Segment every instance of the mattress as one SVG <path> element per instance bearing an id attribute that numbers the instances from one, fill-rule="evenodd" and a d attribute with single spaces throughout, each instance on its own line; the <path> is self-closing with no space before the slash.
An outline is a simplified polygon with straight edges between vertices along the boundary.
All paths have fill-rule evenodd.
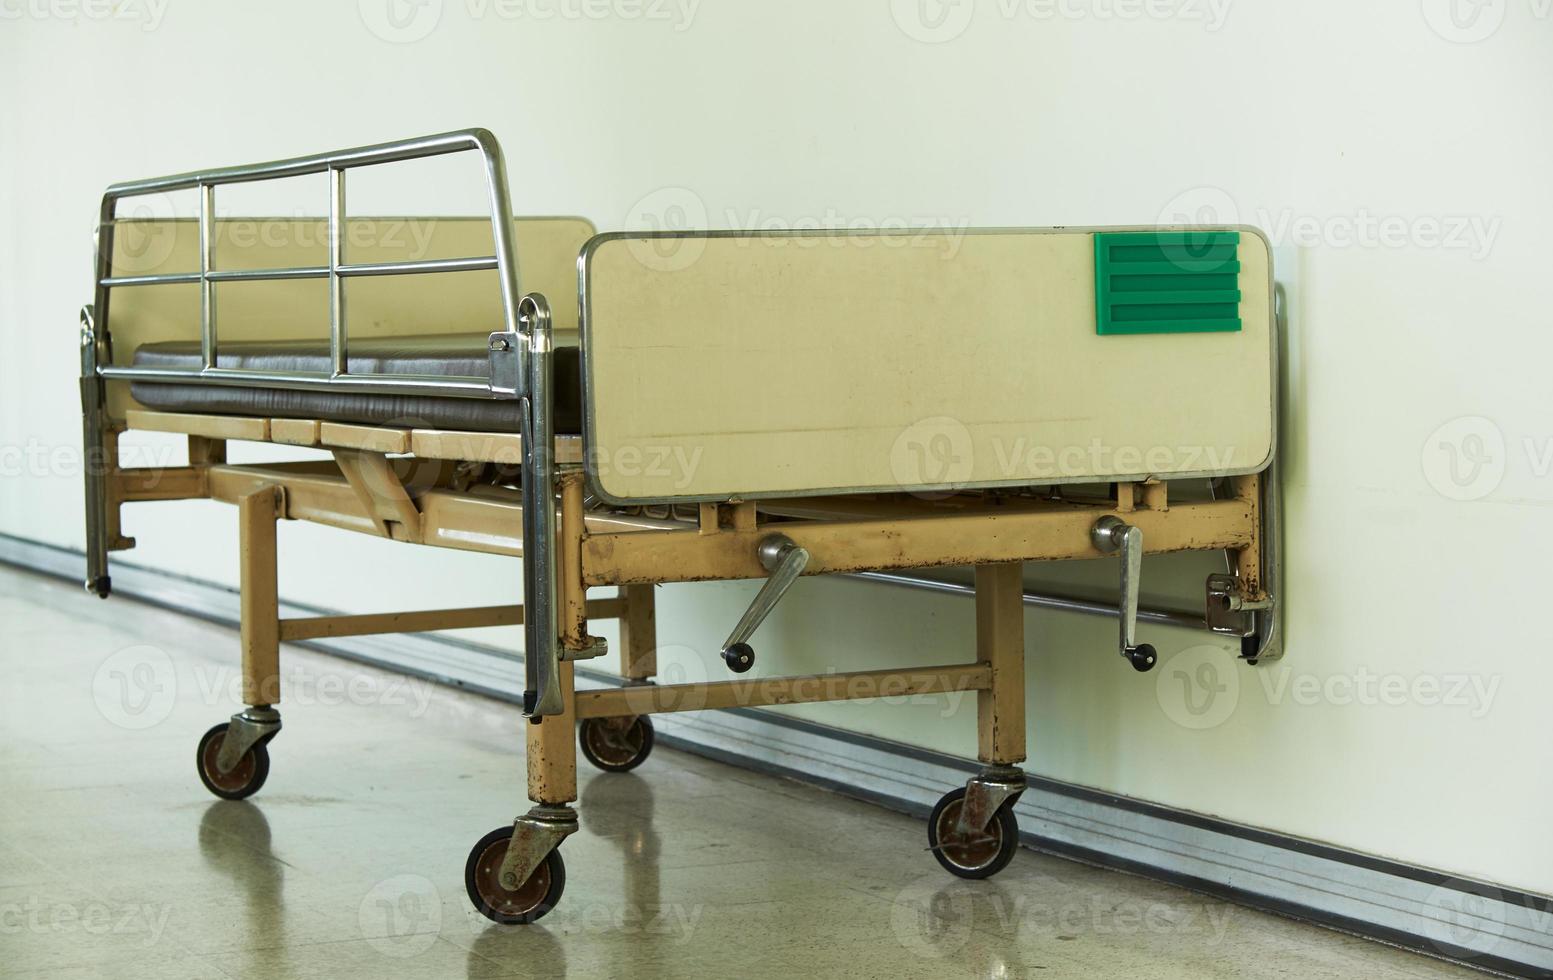
<path id="1" fill-rule="evenodd" d="M 134 399 L 150 410 L 312 419 L 399 427 L 512 432 L 520 428 L 520 408 L 517 400 L 376 394 L 241 387 L 175 382 L 136 382 L 131 386 Z M 348 352 L 348 373 L 363 374 L 489 377 L 488 335 L 470 333 L 351 340 Z M 217 367 L 277 372 L 327 372 L 332 368 L 328 345 L 312 339 L 221 343 Z M 554 354 L 555 431 L 559 434 L 580 434 L 582 414 L 579 351 L 576 345 L 562 346 L 560 336 Z M 135 367 L 197 369 L 204 363 L 198 342 L 149 343 L 137 349 L 132 360 Z"/>

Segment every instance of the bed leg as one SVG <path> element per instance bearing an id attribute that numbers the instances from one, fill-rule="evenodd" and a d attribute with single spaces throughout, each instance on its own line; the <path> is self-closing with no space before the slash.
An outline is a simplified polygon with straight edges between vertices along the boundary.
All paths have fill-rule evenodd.
<path id="1" fill-rule="evenodd" d="M 978 757 L 985 767 L 962 787 L 943 796 L 929 817 L 929 846 L 940 864 L 956 876 L 975 879 L 990 877 L 1008 864 L 1018 846 L 1019 833 L 1012 807 L 1027 785 L 1020 764 L 1026 757 L 1022 562 L 978 565 L 975 570 L 976 636 L 978 660 L 991 668 L 989 687 L 977 693 Z"/>
<path id="2" fill-rule="evenodd" d="M 540 805 L 563 806 L 577 800 L 576 771 L 574 662 L 564 658 L 559 665 L 559 682 L 562 700 L 562 712 L 527 721 L 528 782 L 530 799 Z M 583 508 L 582 474 L 568 471 L 561 476 L 561 514 L 558 563 L 558 583 L 561 635 L 564 653 L 587 646 L 585 590 L 580 569 Z"/>
<path id="3" fill-rule="evenodd" d="M 1024 637 L 1022 563 L 1011 562 L 992 565 L 978 565 L 975 571 L 976 637 L 978 660 L 991 666 L 991 682 L 989 688 L 978 692 L 978 759 L 989 766 L 1014 766 L 1026 758 L 1025 727 Z"/>
<path id="4" fill-rule="evenodd" d="M 650 716 L 644 715 L 585 719 L 578 727 L 577 735 L 580 751 L 594 767 L 607 772 L 622 772 L 636 768 L 647 759 L 654 745 L 655 733 Z M 625 603 L 625 613 L 619 618 L 621 674 L 628 685 L 648 684 L 657 672 L 656 649 L 656 620 L 654 586 L 649 584 L 623 586 L 619 591 Z"/>
<path id="5" fill-rule="evenodd" d="M 224 799 L 241 799 L 256 793 L 266 780 L 269 769 L 267 746 L 282 727 L 279 713 L 274 706 L 280 698 L 276 522 L 280 518 L 283 492 L 279 487 L 263 487 L 238 499 L 240 534 L 240 639 L 242 670 L 242 697 L 247 708 L 207 731 L 200 741 L 196 755 L 198 773 L 209 791 Z"/>
<path id="6" fill-rule="evenodd" d="M 276 525 L 279 515 L 281 489 L 266 487 L 243 496 L 239 501 L 240 543 L 242 686 L 244 702 L 251 706 L 271 706 L 279 702 L 279 623 Z"/>
<path id="7" fill-rule="evenodd" d="M 529 798 L 537 804 L 562 806 L 577 800 L 575 722 L 574 663 L 565 661 L 560 664 L 559 678 L 563 701 L 563 712 L 528 721 L 526 738 Z"/>
<path id="8" fill-rule="evenodd" d="M 529 923 L 549 912 L 560 899 L 566 877 L 559 845 L 579 828 L 576 812 L 569 804 L 577 799 L 575 746 L 573 736 L 575 714 L 574 663 L 565 660 L 559 664 L 558 681 L 563 704 L 562 711 L 527 721 L 528 792 L 535 805 L 510 825 L 497 828 L 476 842 L 469 854 L 465 870 L 466 890 L 473 904 L 484 915 L 502 924 Z"/>
<path id="9" fill-rule="evenodd" d="M 629 681 L 645 682 L 657 674 L 656 651 L 656 619 L 654 585 L 630 585 L 622 588 L 621 592 L 626 604 L 626 615 L 620 620 L 621 674 Z"/>

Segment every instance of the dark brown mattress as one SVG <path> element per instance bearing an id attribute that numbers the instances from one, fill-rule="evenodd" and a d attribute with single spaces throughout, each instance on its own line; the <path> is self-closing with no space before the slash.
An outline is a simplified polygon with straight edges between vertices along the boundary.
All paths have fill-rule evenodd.
<path id="1" fill-rule="evenodd" d="M 517 431 L 521 422 L 517 400 L 322 392 L 177 383 L 137 382 L 132 385 L 133 398 L 148 408 L 167 411 L 317 419 L 379 425 L 481 431 Z M 351 340 L 347 367 L 350 373 L 490 377 L 486 334 L 446 334 L 442 335 Z M 217 366 L 224 368 L 287 372 L 328 372 L 331 366 L 328 348 L 315 339 L 221 343 Z M 580 359 L 577 347 L 556 347 L 554 382 L 555 432 L 572 435 L 581 432 Z M 144 345 L 135 352 L 133 362 L 136 367 L 198 369 L 203 361 L 198 342 L 165 342 Z"/>

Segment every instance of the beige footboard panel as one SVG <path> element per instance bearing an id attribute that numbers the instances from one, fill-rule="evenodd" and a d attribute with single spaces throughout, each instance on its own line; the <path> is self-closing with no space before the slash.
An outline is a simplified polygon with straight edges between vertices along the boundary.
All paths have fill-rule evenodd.
<path id="1" fill-rule="evenodd" d="M 857 235 L 787 234 L 602 235 L 591 240 L 580 262 L 589 472 L 596 492 L 615 502 L 730 499 L 857 491 L 1013 486 L 1249 473 L 1266 467 L 1274 445 L 1275 359 L 1271 264 L 1267 241 L 1256 229 L 1240 228 L 1238 249 L 1239 330 L 1106 335 L 1097 331 L 1095 232 L 1158 231 L 1162 229 L 1015 230 Z"/>

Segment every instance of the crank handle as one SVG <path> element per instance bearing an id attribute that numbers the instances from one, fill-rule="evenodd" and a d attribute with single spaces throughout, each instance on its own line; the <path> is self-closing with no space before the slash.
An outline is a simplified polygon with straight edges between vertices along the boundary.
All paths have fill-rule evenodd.
<path id="1" fill-rule="evenodd" d="M 1114 515 L 1105 515 L 1091 527 L 1091 539 L 1095 547 L 1103 553 L 1120 555 L 1121 569 L 1119 610 L 1120 632 L 1119 644 L 1121 653 L 1139 673 L 1153 669 L 1157 660 L 1157 652 L 1151 644 L 1137 644 L 1137 620 L 1143 551 L 1143 534 L 1140 528 L 1129 525 Z"/>
<path id="2" fill-rule="evenodd" d="M 776 533 L 761 540 L 757 548 L 757 558 L 770 575 L 723 645 L 722 656 L 730 669 L 741 674 L 752 667 L 754 653 L 747 641 L 805 569 L 810 559 L 809 552 L 784 534 Z"/>

